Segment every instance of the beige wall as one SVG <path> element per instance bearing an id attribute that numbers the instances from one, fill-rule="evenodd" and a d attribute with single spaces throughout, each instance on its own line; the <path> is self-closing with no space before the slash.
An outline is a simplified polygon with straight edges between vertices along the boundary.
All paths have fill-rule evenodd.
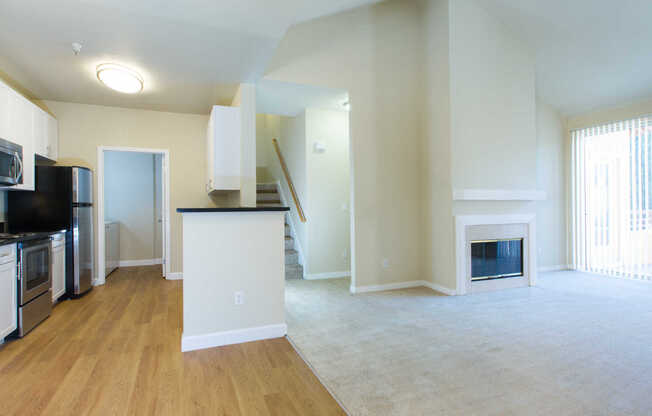
<path id="1" fill-rule="evenodd" d="M 450 287 L 450 276 L 454 279 L 455 267 L 453 240 L 452 198 L 451 141 L 450 77 L 449 2 L 445 0 L 430 1 L 426 0 L 420 3 L 423 8 L 422 26 L 424 41 L 424 75 L 423 106 L 422 181 L 423 200 L 422 213 L 424 226 L 423 237 L 423 266 L 424 280 Z"/>
<path id="2" fill-rule="evenodd" d="M 348 90 L 351 105 L 350 130 L 354 196 L 354 259 L 353 271 L 356 286 L 373 285 L 421 279 L 421 253 L 422 241 L 420 169 L 419 159 L 421 91 L 423 87 L 420 77 L 423 52 L 421 48 L 420 11 L 416 3 L 409 1 L 389 1 L 292 26 L 282 40 L 266 74 L 268 79 Z M 389 262 L 388 269 L 381 266 L 385 257 Z"/>
<path id="3" fill-rule="evenodd" d="M 145 153 L 107 151 L 104 156 L 105 164 L 104 188 L 105 202 L 105 220 L 118 222 L 120 227 L 120 247 L 119 260 L 148 260 L 156 258 L 156 210 L 155 173 L 154 155 Z"/>
<path id="4" fill-rule="evenodd" d="M 350 204 L 349 115 L 347 111 L 312 109 L 308 108 L 305 113 L 306 131 L 306 162 L 308 195 L 306 209 L 309 220 L 307 224 L 308 230 L 308 249 L 310 254 L 306 259 L 305 266 L 306 277 L 327 273 L 345 273 L 350 271 Z M 312 148 L 317 141 L 326 147 L 324 153 L 315 153 Z"/>
<path id="5" fill-rule="evenodd" d="M 452 162 L 452 184 L 454 189 L 534 189 L 536 185 L 535 76 L 535 62 L 533 50 L 523 43 L 520 38 L 472 1 L 450 1 L 450 63 Z"/>
<path id="6" fill-rule="evenodd" d="M 175 212 L 177 207 L 205 207 L 214 206 L 205 191 L 204 183 L 205 161 L 205 132 L 209 116 L 172 113 L 47 101 L 47 105 L 59 120 L 59 164 L 75 164 L 91 168 L 96 176 L 97 156 L 97 149 L 99 145 L 143 148 L 166 149 L 170 151 L 170 186 L 171 272 L 182 272 L 182 258 L 181 215 Z M 97 192 L 97 182 L 93 190 Z M 95 193 L 93 201 L 98 201 Z"/>
<path id="7" fill-rule="evenodd" d="M 270 167 L 272 163 L 277 163 L 277 157 L 273 150 L 272 139 L 278 139 L 280 134 L 280 116 L 264 114 L 256 114 L 256 173 L 257 183 L 269 183 L 277 181 L 271 173 Z"/>
<path id="8" fill-rule="evenodd" d="M 547 268 L 568 265 L 567 248 L 567 216 L 566 179 L 569 174 L 569 170 L 566 159 L 567 148 L 566 143 L 566 127 L 563 119 L 557 110 L 541 100 L 537 100 L 536 104 L 537 108 L 536 127 L 537 139 L 537 188 L 546 192 L 547 199 L 536 203 L 537 222 L 538 268 Z"/>

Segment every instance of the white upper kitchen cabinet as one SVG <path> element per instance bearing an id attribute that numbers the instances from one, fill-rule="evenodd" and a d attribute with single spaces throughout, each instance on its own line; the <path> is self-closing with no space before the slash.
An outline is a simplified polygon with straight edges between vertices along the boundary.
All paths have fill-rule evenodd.
<path id="1" fill-rule="evenodd" d="M 17 92 L 11 90 L 10 95 L 10 123 L 12 130 L 12 140 L 23 147 L 23 183 L 11 188 L 13 189 L 30 190 L 35 190 L 35 171 L 34 142 L 32 116 L 32 108 L 33 104 Z"/>
<path id="2" fill-rule="evenodd" d="M 56 161 L 58 154 L 58 125 L 57 120 L 38 106 L 33 105 L 32 112 L 34 139 L 34 151 L 36 154 L 51 160 Z"/>
<path id="3" fill-rule="evenodd" d="M 32 114 L 34 138 L 34 150 L 36 154 L 46 158 L 48 153 L 47 148 L 48 144 L 47 131 L 47 113 L 38 106 L 32 106 Z"/>
<path id="4" fill-rule="evenodd" d="M 58 123 L 55 118 L 19 93 L 0 81 L 0 138 L 22 146 L 23 150 L 23 183 L 15 186 L 7 187 L 0 187 L 0 190 L 10 189 L 15 190 L 34 190 L 35 162 L 35 154 L 54 161 L 58 159 Z"/>
<path id="5" fill-rule="evenodd" d="M 239 107 L 213 106 L 211 113 L 207 130 L 207 170 L 206 189 L 207 193 L 224 190 L 239 190 L 241 185 L 241 116 Z"/>
<path id="6" fill-rule="evenodd" d="M 56 119 L 49 114 L 46 114 L 46 157 L 54 161 L 56 161 L 58 157 L 58 123 Z"/>
<path id="7" fill-rule="evenodd" d="M 11 131 L 9 120 L 9 100 L 11 89 L 4 84 L 0 82 L 0 138 L 5 140 L 12 141 L 10 137 Z"/>

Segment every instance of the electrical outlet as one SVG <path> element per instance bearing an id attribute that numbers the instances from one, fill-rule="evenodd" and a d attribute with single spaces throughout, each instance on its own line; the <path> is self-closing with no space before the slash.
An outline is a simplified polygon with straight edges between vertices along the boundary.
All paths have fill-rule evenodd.
<path id="1" fill-rule="evenodd" d="M 383 259 L 382 263 L 382 267 L 386 269 L 389 268 L 390 264 L 389 259 L 385 258 L 386 259 Z"/>
<path id="2" fill-rule="evenodd" d="M 234 298 L 235 305 L 240 305 L 244 304 L 244 293 L 240 291 L 236 292 L 235 291 Z"/>

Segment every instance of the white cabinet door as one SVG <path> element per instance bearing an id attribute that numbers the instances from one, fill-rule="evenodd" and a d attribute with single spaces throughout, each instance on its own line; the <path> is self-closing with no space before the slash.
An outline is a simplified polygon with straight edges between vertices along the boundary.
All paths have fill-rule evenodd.
<path id="1" fill-rule="evenodd" d="M 52 299 L 55 303 L 60 297 L 64 295 L 66 290 L 65 283 L 65 239 L 60 240 L 53 240 L 52 253 Z"/>
<path id="2" fill-rule="evenodd" d="M 213 106 L 207 131 L 207 162 L 208 178 L 207 189 L 209 193 L 218 190 L 239 190 L 241 186 L 241 116 L 239 107 Z"/>
<path id="3" fill-rule="evenodd" d="M 0 339 L 2 339 L 12 332 L 17 328 L 17 282 L 15 252 L 15 244 L 13 250 L 14 260 L 4 264 L 0 265 Z M 6 255 L 5 252 L 0 255 Z"/>
<path id="4" fill-rule="evenodd" d="M 56 161 L 58 157 L 58 123 L 56 119 L 49 114 L 46 114 L 46 157 L 54 161 Z"/>
<path id="5" fill-rule="evenodd" d="M 15 141 L 11 139 L 12 133 L 9 121 L 9 116 L 10 112 L 9 105 L 9 98 L 11 89 L 7 86 L 0 82 L 0 138 L 6 140 L 11 141 Z"/>
<path id="6" fill-rule="evenodd" d="M 23 183 L 11 188 L 13 189 L 30 190 L 34 190 L 35 163 L 34 154 L 34 141 L 32 117 L 32 106 L 34 105 L 21 95 L 14 91 L 10 91 L 10 123 L 14 132 L 15 142 L 23 147 Z"/>
<path id="7" fill-rule="evenodd" d="M 47 157 L 47 114 L 40 108 L 33 104 L 32 111 L 33 121 L 34 149 L 35 153 L 43 157 Z"/>

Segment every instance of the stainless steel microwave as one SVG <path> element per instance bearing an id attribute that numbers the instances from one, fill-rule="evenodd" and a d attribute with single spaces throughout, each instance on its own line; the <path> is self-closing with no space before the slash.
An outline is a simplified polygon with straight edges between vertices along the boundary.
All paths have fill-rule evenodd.
<path id="1" fill-rule="evenodd" d="M 0 138 L 0 186 L 11 186 L 23 183 L 23 150 L 22 146 Z"/>

